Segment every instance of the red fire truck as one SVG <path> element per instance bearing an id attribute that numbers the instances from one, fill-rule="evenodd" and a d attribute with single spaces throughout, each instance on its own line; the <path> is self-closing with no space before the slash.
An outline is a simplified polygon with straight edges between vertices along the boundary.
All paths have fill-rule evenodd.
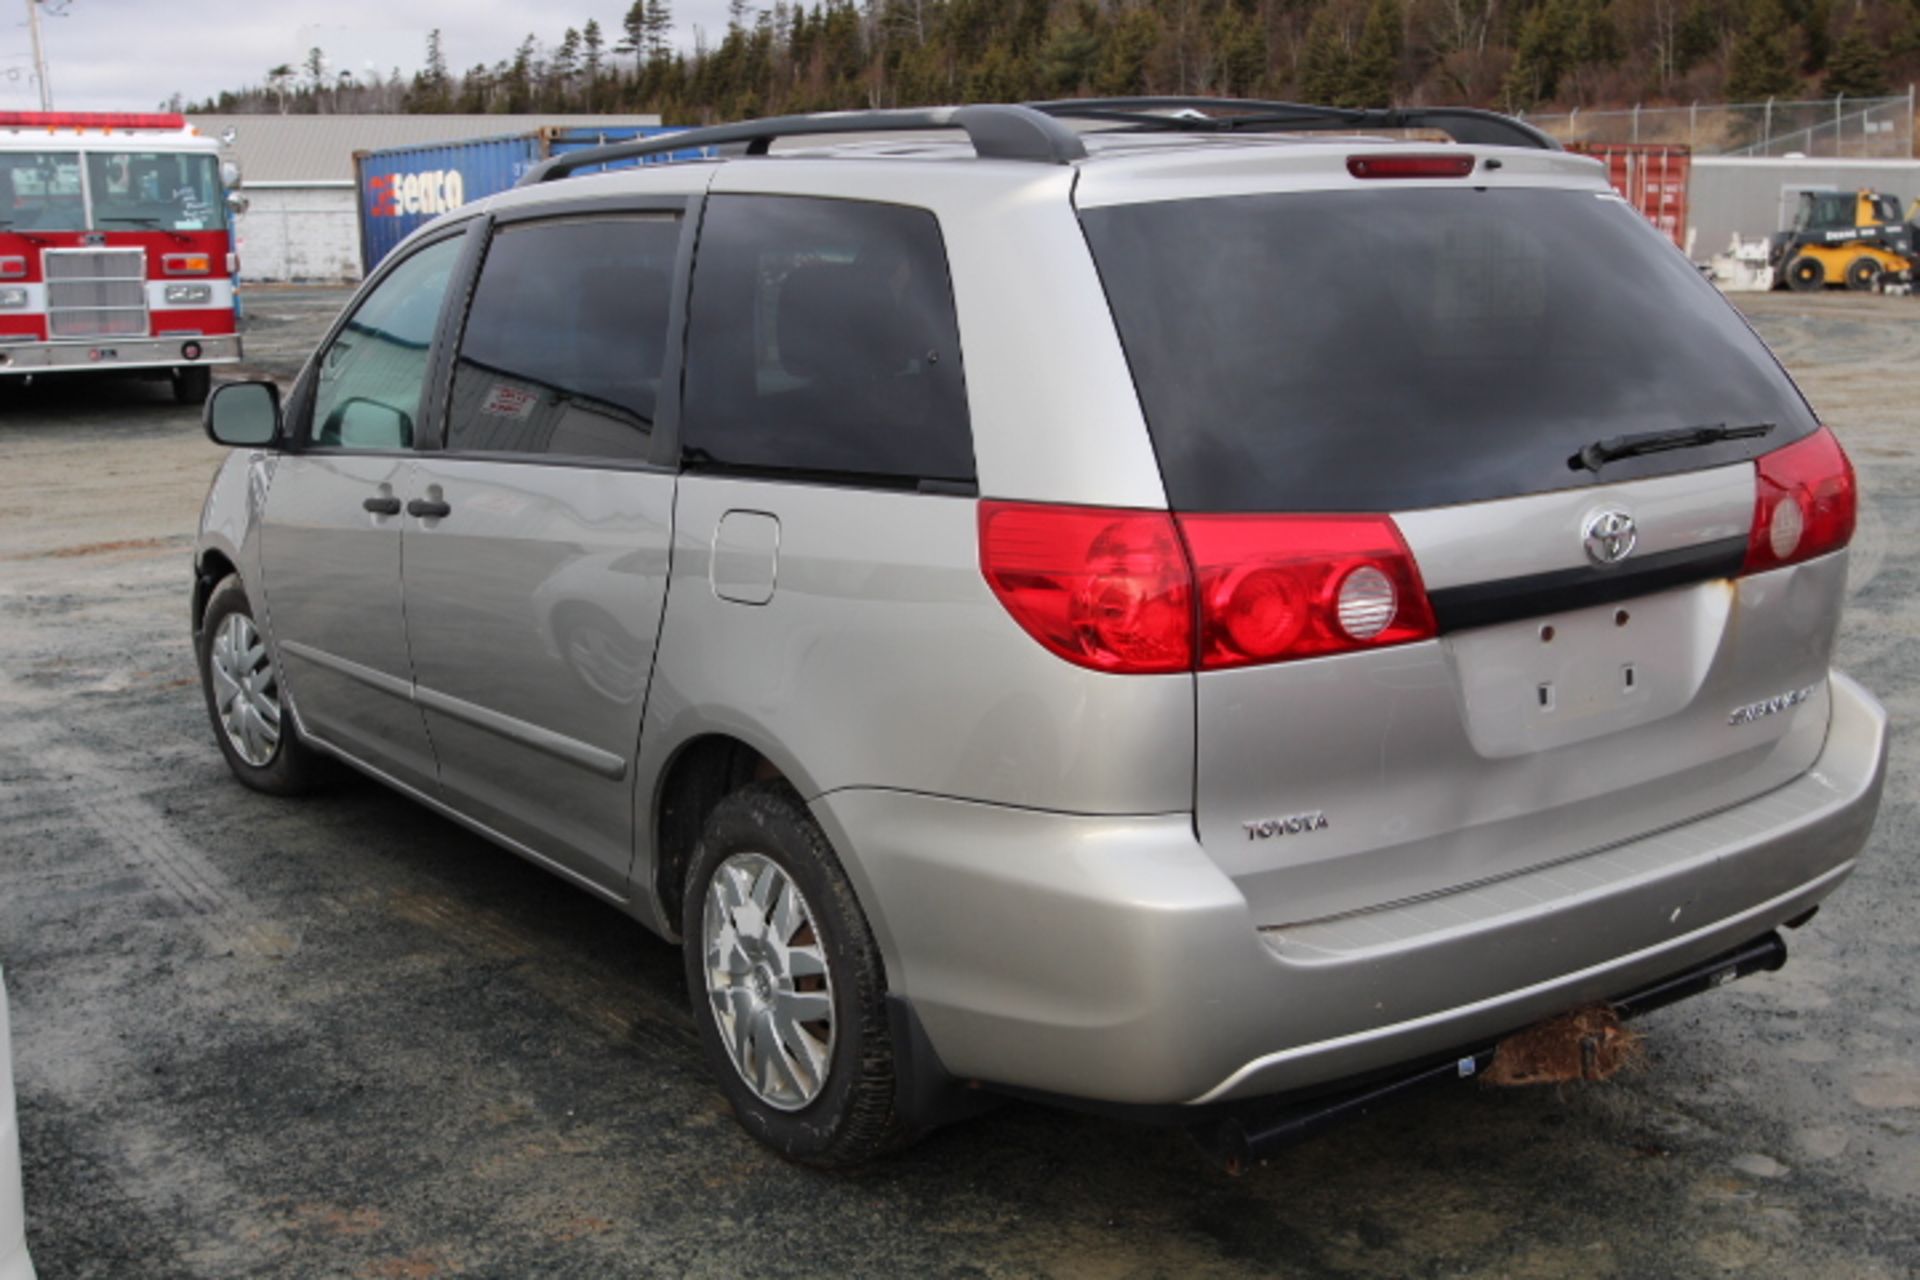
<path id="1" fill-rule="evenodd" d="M 181 403 L 200 403 L 210 391 L 211 366 L 235 362 L 241 356 L 232 283 L 235 265 L 218 143 L 200 135 L 178 114 L 0 112 L 0 377 L 81 371 L 132 370 L 169 378 Z"/>

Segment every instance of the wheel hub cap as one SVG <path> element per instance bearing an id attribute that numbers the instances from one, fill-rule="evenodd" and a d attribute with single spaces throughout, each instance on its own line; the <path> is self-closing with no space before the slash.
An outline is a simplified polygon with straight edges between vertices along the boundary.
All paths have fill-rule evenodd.
<path id="1" fill-rule="evenodd" d="M 830 972 L 809 905 L 797 885 L 780 867 L 759 853 L 739 853 L 726 858 L 709 881 L 704 908 L 703 954 L 707 995 L 720 1036 L 739 1075 L 760 1100 L 780 1110 L 799 1110 L 813 1101 L 824 1087 L 829 1073 L 835 1033 Z"/>
<path id="2" fill-rule="evenodd" d="M 251 619 L 243 613 L 228 614 L 214 637 L 209 664 L 217 716 L 229 745 L 245 763 L 260 768 L 274 759 L 281 733 L 281 705 L 278 697 L 277 678 L 264 643 Z"/>

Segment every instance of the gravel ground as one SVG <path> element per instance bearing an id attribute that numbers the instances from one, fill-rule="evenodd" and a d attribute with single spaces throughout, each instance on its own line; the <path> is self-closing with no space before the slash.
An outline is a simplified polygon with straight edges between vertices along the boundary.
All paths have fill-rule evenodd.
<path id="1" fill-rule="evenodd" d="M 1920 753 L 1898 737 L 1881 822 L 1859 873 L 1791 943 L 1789 967 L 1648 1017 L 1650 1066 L 1607 1086 L 1503 1092 L 1463 1086 L 1414 1100 L 1322 1137 L 1237 1180 L 1216 1173 L 1176 1135 L 1033 1107 L 1009 1106 L 856 1176 L 826 1176 L 782 1165 L 735 1128 L 698 1058 L 675 954 L 609 908 L 372 784 L 348 781 L 320 799 L 279 803 L 232 784 L 213 745 L 194 677 L 186 619 L 191 531 L 217 452 L 159 384 L 84 382 L 0 392 L 0 957 L 12 998 L 31 1246 L 44 1277 L 898 1274 L 1118 1276 L 1904 1276 L 1920 1265 L 1920 937 L 1914 932 Z M 1920 715 L 1915 557 L 1888 552 L 1920 541 L 1920 300 L 1769 295 L 1742 302 L 1853 453 L 1866 494 L 1840 660 L 1909 725 Z M 249 354 L 259 371 L 288 376 L 342 296 L 317 289 L 251 292 Z"/>

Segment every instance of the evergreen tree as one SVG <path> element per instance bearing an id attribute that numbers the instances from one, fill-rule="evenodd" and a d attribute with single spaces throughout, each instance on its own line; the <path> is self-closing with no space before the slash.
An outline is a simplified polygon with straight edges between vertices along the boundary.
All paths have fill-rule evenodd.
<path id="1" fill-rule="evenodd" d="M 621 26 L 622 35 L 614 50 L 615 54 L 632 55 L 635 59 L 635 69 L 637 74 L 647 48 L 646 33 L 646 0 L 634 0 L 622 19 Z"/>
<path id="2" fill-rule="evenodd" d="M 1368 12 L 1347 73 L 1343 102 L 1356 106 L 1387 106 L 1393 101 L 1403 37 L 1403 17 L 1398 0 L 1374 0 Z"/>
<path id="3" fill-rule="evenodd" d="M 1106 46 L 1098 74 L 1097 91 L 1104 96 L 1141 94 L 1146 88 L 1146 63 L 1162 35 L 1160 20 L 1151 8 L 1143 4 L 1124 10 L 1108 28 Z"/>
<path id="4" fill-rule="evenodd" d="M 568 27 L 554 52 L 550 68 L 552 105 L 555 109 L 566 110 L 571 107 L 575 90 L 575 80 L 579 73 L 581 34 L 576 28 Z"/>
<path id="5" fill-rule="evenodd" d="M 1726 92 L 1733 101 L 1757 102 L 1789 94 L 1797 85 L 1790 54 L 1788 20 L 1778 0 L 1750 0 L 1745 26 L 1734 46 L 1728 70 Z"/>
<path id="6" fill-rule="evenodd" d="M 1035 70 L 1042 91 L 1051 96 L 1072 96 L 1093 85 L 1102 49 L 1101 36 L 1096 30 L 1082 24 L 1076 15 L 1050 29 L 1047 39 L 1039 53 Z"/>
<path id="7" fill-rule="evenodd" d="M 428 34 L 425 71 L 428 90 L 436 102 L 444 102 L 451 89 L 451 84 L 442 44 L 442 34 L 440 28 L 435 28 Z M 446 110 L 441 105 L 438 110 Z"/>
<path id="8" fill-rule="evenodd" d="M 1679 21 L 1675 44 L 1675 70 L 1680 73 L 1687 72 L 1711 55 L 1719 45 L 1720 34 L 1713 11 L 1704 0 L 1691 0 Z"/>
<path id="9" fill-rule="evenodd" d="M 1569 57 L 1572 64 L 1610 67 L 1618 64 L 1624 56 L 1624 45 L 1609 0 L 1573 0 Z"/>
<path id="10" fill-rule="evenodd" d="M 1220 91 L 1233 96 L 1253 96 L 1259 92 L 1268 68 L 1268 47 L 1265 27 L 1256 13 L 1249 13 L 1233 3 L 1223 4 L 1215 19 L 1212 38 L 1218 72 Z"/>
<path id="11" fill-rule="evenodd" d="M 582 29 L 582 65 L 585 78 L 585 107 L 590 112 L 600 110 L 600 103 L 604 41 L 602 30 L 596 19 L 589 19 Z"/>
<path id="12" fill-rule="evenodd" d="M 1562 77 L 1571 66 L 1577 19 L 1566 0 L 1548 0 L 1529 13 L 1523 23 L 1503 89 L 1510 108 L 1524 110 L 1553 99 L 1559 88 Z"/>
<path id="13" fill-rule="evenodd" d="M 663 61 L 670 51 L 674 23 L 669 0 L 644 0 L 641 29 L 649 62 Z"/>
<path id="14" fill-rule="evenodd" d="M 1805 74 L 1814 74 L 1824 70 L 1831 52 L 1830 34 L 1834 22 L 1832 0 L 1805 0 L 1803 11 L 1797 14 L 1789 9 L 1789 20 L 1796 20 L 1804 35 L 1804 55 L 1801 68 Z"/>
<path id="15" fill-rule="evenodd" d="M 1862 18 L 1856 16 L 1832 51 L 1823 85 L 1823 93 L 1827 96 L 1873 97 L 1885 95 L 1890 91 L 1886 55 L 1880 43 L 1873 38 Z"/>
<path id="16" fill-rule="evenodd" d="M 1350 58 L 1343 33 L 1331 7 L 1323 7 L 1316 11 L 1308 26 L 1304 52 L 1301 62 L 1299 92 L 1304 102 L 1324 105 L 1338 105 L 1347 101 Z"/>

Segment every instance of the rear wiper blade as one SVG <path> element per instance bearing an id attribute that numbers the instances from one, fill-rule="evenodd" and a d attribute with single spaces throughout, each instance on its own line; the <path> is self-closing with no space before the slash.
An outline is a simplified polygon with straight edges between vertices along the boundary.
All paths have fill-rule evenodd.
<path id="1" fill-rule="evenodd" d="M 1663 452 L 1701 447 L 1733 440 L 1762 437 L 1774 430 L 1775 423 L 1761 422 L 1731 427 L 1724 423 L 1706 424 L 1661 431 L 1625 435 L 1608 438 L 1587 445 L 1569 460 L 1569 469 L 1598 472 L 1607 463 L 1625 458 Z"/>

